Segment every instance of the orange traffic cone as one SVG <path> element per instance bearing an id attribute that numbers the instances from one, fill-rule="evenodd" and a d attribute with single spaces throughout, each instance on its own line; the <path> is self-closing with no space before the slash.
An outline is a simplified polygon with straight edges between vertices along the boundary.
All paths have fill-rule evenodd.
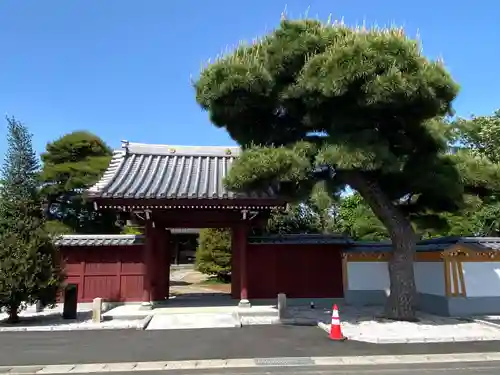
<path id="1" fill-rule="evenodd" d="M 331 326 L 330 330 L 330 334 L 329 336 L 330 340 L 339 341 L 343 341 L 347 338 L 343 336 L 341 328 L 339 313 L 336 303 L 333 307 L 332 316 Z"/>

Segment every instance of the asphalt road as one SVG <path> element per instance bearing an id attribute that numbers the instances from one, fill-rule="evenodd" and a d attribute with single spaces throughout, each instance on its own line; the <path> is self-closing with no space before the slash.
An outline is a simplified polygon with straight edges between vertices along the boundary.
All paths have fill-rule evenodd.
<path id="1" fill-rule="evenodd" d="M 107 331 L 39 332 L 0 332 L 0 366 L 65 364 L 84 363 L 101 363 L 217 359 L 238 358 L 334 356 L 385 355 L 442 353 L 499 352 L 500 342 L 449 343 L 429 344 L 394 344 L 381 345 L 364 343 L 355 341 L 331 342 L 323 331 L 316 327 L 278 326 L 257 326 L 242 328 L 152 331 L 119 330 Z"/>
<path id="2" fill-rule="evenodd" d="M 468 363 L 436 364 L 420 365 L 416 368 L 408 368 L 408 365 L 389 365 L 366 366 L 321 367 L 317 366 L 313 367 L 297 367 L 275 368 L 264 367 L 260 368 L 212 370 L 181 370 L 175 371 L 169 370 L 165 371 L 129 372 L 116 372 L 115 375 L 221 375 L 415 375 L 419 374 L 424 375 L 496 375 L 500 374 L 500 363 L 494 362 L 480 362 L 476 363 Z M 109 372 L 104 373 L 94 373 L 97 375 L 109 374 Z"/>

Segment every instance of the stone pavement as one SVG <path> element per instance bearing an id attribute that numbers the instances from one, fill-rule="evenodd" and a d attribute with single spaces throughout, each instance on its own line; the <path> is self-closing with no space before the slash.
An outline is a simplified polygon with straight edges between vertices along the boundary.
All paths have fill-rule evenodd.
<path id="1" fill-rule="evenodd" d="M 155 314 L 152 318 L 146 329 L 151 330 L 192 329 L 213 328 L 223 328 L 240 327 L 241 323 L 235 315 L 236 314 L 219 312 L 220 313 L 207 313 L 185 314 Z"/>
<path id="2" fill-rule="evenodd" d="M 419 365 L 433 363 L 453 363 L 500 362 L 500 352 L 488 353 L 437 354 L 393 356 L 395 355 L 377 356 L 297 357 L 256 358 L 215 359 L 201 360 L 171 361 L 137 362 L 77 364 L 14 366 L 0 366 L 0 374 L 46 374 L 69 373 L 133 372 L 191 370 L 236 369 L 257 367 L 262 368 L 284 367 L 288 368 L 301 367 L 341 366 L 347 368 L 351 366 L 398 365 Z"/>
<path id="3" fill-rule="evenodd" d="M 196 300 L 193 306 L 189 306 L 185 298 L 182 303 L 177 303 L 176 299 L 172 299 L 165 306 L 161 306 L 149 311 L 141 310 L 139 305 L 125 305 L 117 307 L 105 313 L 104 317 L 120 318 L 130 316 L 141 316 L 151 315 L 151 320 L 146 329 L 149 330 L 157 330 L 203 328 L 217 328 L 238 327 L 250 325 L 256 325 L 275 324 L 279 323 L 277 310 L 274 306 L 268 305 L 254 306 L 248 309 L 241 309 L 237 307 L 235 301 L 222 299 L 214 298 L 214 303 L 221 303 L 220 305 L 206 306 L 196 306 Z M 223 304 L 230 301 L 228 305 Z"/>
<path id="4" fill-rule="evenodd" d="M 500 340 L 500 326 L 485 324 L 481 321 L 457 319 L 421 313 L 418 314 L 420 321 L 415 323 L 393 321 L 379 318 L 383 312 L 381 307 L 371 307 L 355 308 L 351 306 L 340 306 L 341 323 L 343 334 L 351 340 L 382 344 L 393 343 L 455 342 L 466 341 Z M 300 322 L 318 322 L 319 327 L 329 333 L 331 318 L 331 309 L 312 309 L 306 307 L 302 308 L 290 308 L 289 315 Z"/>

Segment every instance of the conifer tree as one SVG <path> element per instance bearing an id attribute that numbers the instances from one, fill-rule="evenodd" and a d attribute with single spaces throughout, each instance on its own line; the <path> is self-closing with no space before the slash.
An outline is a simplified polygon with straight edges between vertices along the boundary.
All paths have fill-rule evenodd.
<path id="1" fill-rule="evenodd" d="M 208 228 L 200 231 L 198 247 L 196 251 L 196 266 L 197 270 L 204 274 L 209 275 L 226 282 L 230 280 L 231 270 L 231 232 L 226 229 L 216 229 Z"/>
<path id="2" fill-rule="evenodd" d="M 13 118 L 7 118 L 8 128 L 8 133 L 7 137 L 8 147 L 2 170 L 2 184 L 0 188 L 0 307 L 8 313 L 10 322 L 14 323 L 19 320 L 19 312 L 28 305 L 39 301 L 46 306 L 55 302 L 56 296 L 64 278 L 59 264 L 60 260 L 58 252 L 51 237 L 45 230 L 45 225 L 39 194 L 39 164 L 32 146 L 32 139 L 27 127 Z"/>

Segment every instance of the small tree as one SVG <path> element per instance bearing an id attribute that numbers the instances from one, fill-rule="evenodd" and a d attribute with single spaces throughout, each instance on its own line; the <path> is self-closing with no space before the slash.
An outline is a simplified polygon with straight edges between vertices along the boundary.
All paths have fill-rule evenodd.
<path id="1" fill-rule="evenodd" d="M 0 188 L 0 308 L 5 309 L 9 315 L 9 322 L 17 322 L 19 311 L 29 303 L 41 302 L 46 306 L 54 303 L 59 289 L 64 279 L 59 263 L 60 257 L 52 238 L 46 230 L 44 217 L 39 197 L 39 188 L 38 179 L 39 165 L 32 147 L 31 136 L 25 126 L 12 118 L 8 118 L 8 149 L 2 171 L 3 182 Z"/>
<path id="2" fill-rule="evenodd" d="M 219 280 L 226 282 L 230 281 L 231 271 L 231 238 L 230 231 L 226 229 L 204 229 L 200 231 L 198 247 L 196 253 L 196 267 L 201 273 L 215 277 Z"/>

